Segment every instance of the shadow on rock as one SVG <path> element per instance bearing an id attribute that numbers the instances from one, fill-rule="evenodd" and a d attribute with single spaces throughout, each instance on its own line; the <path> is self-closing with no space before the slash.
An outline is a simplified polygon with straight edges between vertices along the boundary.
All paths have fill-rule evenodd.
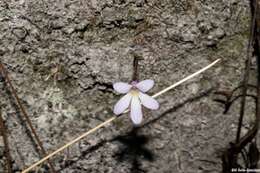
<path id="1" fill-rule="evenodd" d="M 126 161 L 132 165 L 131 170 L 132 173 L 139 173 L 146 172 L 146 171 L 141 169 L 141 163 L 142 159 L 152 162 L 155 160 L 152 152 L 146 148 L 145 149 L 145 145 L 149 142 L 149 138 L 148 136 L 140 135 L 137 133 L 140 128 L 144 128 L 156 122 L 160 119 L 164 117 L 168 114 L 176 111 L 185 105 L 185 104 L 193 102 L 198 100 L 209 95 L 214 89 L 212 88 L 203 92 L 192 98 L 186 100 L 179 104 L 174 106 L 171 108 L 167 110 L 157 117 L 139 127 L 133 128 L 133 130 L 128 133 L 128 134 L 116 137 L 112 139 L 102 141 L 95 145 L 87 149 L 82 152 L 80 157 L 79 157 L 75 160 L 68 160 L 66 163 L 59 171 L 61 171 L 71 166 L 80 160 L 85 159 L 86 156 L 92 152 L 96 151 L 97 150 L 101 147 L 105 146 L 108 142 L 112 142 L 117 141 L 121 144 L 122 144 L 121 150 L 114 155 L 114 156 L 118 162 Z"/>
<path id="2" fill-rule="evenodd" d="M 154 156 L 152 152 L 146 148 L 145 149 L 145 144 L 147 144 L 149 140 L 150 139 L 146 136 L 142 135 L 138 135 L 137 131 L 139 130 L 136 128 L 134 128 L 129 134 L 122 136 L 117 137 L 113 140 L 120 142 L 122 145 L 121 151 L 115 154 L 116 159 L 120 162 L 124 161 L 129 163 L 132 165 L 131 170 L 132 173 L 142 172 L 146 172 L 139 167 L 141 166 L 140 162 L 142 159 L 147 160 L 151 162 L 154 161 Z"/>

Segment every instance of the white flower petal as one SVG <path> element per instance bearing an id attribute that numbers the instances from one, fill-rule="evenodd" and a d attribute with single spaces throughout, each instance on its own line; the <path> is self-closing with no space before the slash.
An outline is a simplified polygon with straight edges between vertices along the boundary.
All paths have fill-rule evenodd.
<path id="1" fill-rule="evenodd" d="M 138 97 L 137 96 L 133 96 L 132 98 L 131 105 L 130 116 L 132 120 L 132 122 L 136 125 L 140 124 L 142 120 L 142 111 L 141 104 Z"/>
<path id="2" fill-rule="evenodd" d="M 114 107 L 114 108 L 113 112 L 117 115 L 121 114 L 122 113 L 129 107 L 132 96 L 130 93 L 128 94 L 127 94 L 124 96 L 118 101 Z"/>
<path id="3" fill-rule="evenodd" d="M 113 85 L 114 90 L 118 92 L 119 93 L 125 94 L 125 93 L 129 92 L 129 91 L 131 88 L 133 86 L 127 83 L 121 82 L 119 82 L 114 84 Z"/>
<path id="4" fill-rule="evenodd" d="M 149 79 L 147 80 L 140 81 L 137 85 L 136 83 L 136 87 L 143 92 L 146 92 L 151 89 L 154 85 L 154 81 Z"/>
<path id="5" fill-rule="evenodd" d="M 155 99 L 150 96 L 146 94 L 144 94 L 140 92 L 139 93 L 139 97 L 141 101 L 142 104 L 146 107 L 150 109 L 155 110 L 159 108 L 159 104 Z"/>

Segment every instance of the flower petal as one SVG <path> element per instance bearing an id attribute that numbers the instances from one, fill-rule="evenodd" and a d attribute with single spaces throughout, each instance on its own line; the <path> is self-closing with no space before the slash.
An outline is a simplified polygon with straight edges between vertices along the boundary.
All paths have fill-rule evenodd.
<path id="1" fill-rule="evenodd" d="M 133 86 L 127 83 L 121 82 L 119 82 L 114 84 L 113 85 L 114 90 L 118 92 L 119 93 L 125 94 L 125 93 L 129 92 L 129 91 L 131 88 Z"/>
<path id="2" fill-rule="evenodd" d="M 114 107 L 114 108 L 113 112 L 117 115 L 121 114 L 122 113 L 129 107 L 132 96 L 130 93 L 128 94 L 127 94 L 124 96 L 118 101 Z"/>
<path id="3" fill-rule="evenodd" d="M 141 104 L 138 97 L 137 96 L 133 96 L 132 98 L 131 105 L 130 116 L 132 120 L 132 122 L 136 125 L 140 124 L 142 120 L 142 111 Z"/>
<path id="4" fill-rule="evenodd" d="M 136 87 L 143 92 L 146 92 L 151 89 L 154 85 L 154 81 L 149 79 L 148 80 L 144 80 L 139 82 L 139 83 L 136 84 Z"/>
<path id="5" fill-rule="evenodd" d="M 139 97 L 141 101 L 142 104 L 146 107 L 150 109 L 155 110 L 159 108 L 159 104 L 155 99 L 150 96 L 146 94 L 144 94 L 140 92 L 139 93 Z"/>

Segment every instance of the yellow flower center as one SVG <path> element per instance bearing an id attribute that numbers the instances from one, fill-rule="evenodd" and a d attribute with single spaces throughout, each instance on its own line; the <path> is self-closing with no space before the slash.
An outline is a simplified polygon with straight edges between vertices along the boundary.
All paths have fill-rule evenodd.
<path id="1" fill-rule="evenodd" d="M 131 95 L 134 96 L 138 96 L 139 92 L 138 90 L 134 89 L 133 88 L 130 92 Z"/>

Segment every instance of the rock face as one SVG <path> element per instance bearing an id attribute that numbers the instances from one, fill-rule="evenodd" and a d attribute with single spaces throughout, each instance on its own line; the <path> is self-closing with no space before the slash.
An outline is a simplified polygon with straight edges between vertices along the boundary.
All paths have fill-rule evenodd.
<path id="1" fill-rule="evenodd" d="M 103 173 L 107 172 L 128 173 L 133 172 L 168 173 L 221 172 L 221 160 L 218 153 L 235 137 L 238 114 L 238 102 L 227 115 L 223 115 L 223 106 L 213 101 L 215 91 L 221 89 L 232 89 L 241 83 L 249 30 L 250 12 L 248 0 L 238 0 L 180 0 L 176 1 L 162 0 L 64 0 L 60 1 L 42 0 L 0 0 L 0 59 L 9 70 L 11 78 L 47 151 L 52 151 L 112 116 L 113 106 L 121 96 L 113 92 L 112 83 L 118 81 L 130 82 L 132 74 L 132 64 L 134 55 L 142 57 L 140 64 L 140 79 L 155 79 L 156 85 L 150 94 L 155 93 L 207 65 L 216 59 L 221 58 L 221 63 L 208 71 L 157 99 L 161 104 L 160 111 L 145 111 L 145 119 L 138 131 L 134 131 L 128 116 L 123 116 L 104 129 L 98 131 L 51 159 L 59 173 Z M 14 105 L 14 101 L 1 80 L 0 102 L 8 131 L 14 170 L 18 172 L 40 159 L 34 144 L 29 136 L 20 114 Z M 41 172 L 49 172 L 46 165 L 36 168 Z M 0 144 L 1 158 L 3 154 L 3 144 Z M 3 172 L 3 160 L 1 160 L 0 172 Z"/>

